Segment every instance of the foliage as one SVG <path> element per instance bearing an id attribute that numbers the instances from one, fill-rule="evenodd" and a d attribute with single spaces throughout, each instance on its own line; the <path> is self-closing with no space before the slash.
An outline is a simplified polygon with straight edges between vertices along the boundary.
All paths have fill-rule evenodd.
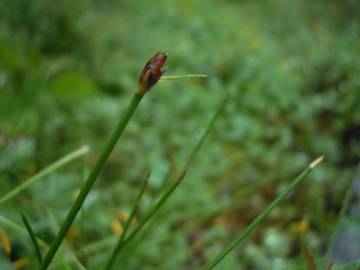
<path id="1" fill-rule="evenodd" d="M 137 221 L 145 215 L 155 200 L 173 181 L 225 91 L 230 93 L 230 101 L 216 128 L 189 170 L 187 178 L 158 216 L 120 259 L 125 269 L 190 269 L 202 266 L 212 258 L 287 186 L 286 180 L 294 177 L 313 159 L 322 153 L 326 161 L 301 185 L 302 190 L 291 195 L 245 243 L 222 262 L 222 269 L 302 269 L 305 264 L 301 252 L 302 242 L 307 244 L 317 259 L 326 254 L 326 246 L 335 227 L 345 192 L 352 183 L 354 190 L 350 207 L 340 229 L 331 260 L 335 261 L 334 270 L 350 264 L 355 265 L 360 253 L 359 241 L 345 241 L 359 239 L 359 175 L 356 171 L 360 155 L 360 38 L 359 3 L 355 1 L 312 1 L 306 0 L 278 1 L 174 1 L 88 1 L 2 0 L 0 6 L 0 197 L 54 161 L 83 145 L 91 145 L 91 153 L 85 158 L 73 162 L 36 183 L 15 199 L 0 208 L 0 215 L 21 225 L 20 209 L 27 213 L 37 235 L 47 243 L 51 242 L 73 199 L 97 158 L 105 138 L 112 130 L 134 91 L 144 60 L 160 50 L 169 52 L 166 75 L 206 73 L 208 78 L 183 81 L 164 81 L 146 97 L 124 135 L 124 142 L 116 147 L 67 238 L 69 249 L 63 248 L 61 254 L 72 267 L 78 265 L 71 259 L 75 254 L 88 269 L 97 269 L 104 263 L 116 240 L 112 227 L 130 211 L 143 179 L 144 172 L 151 169 L 149 186 L 139 206 Z M 13 250 L 12 260 L 27 257 L 29 270 L 36 265 L 32 246 L 26 234 L 18 234 L 0 223 L 0 232 L 7 232 Z M 0 269 L 11 269 L 8 256 L 0 250 Z"/>

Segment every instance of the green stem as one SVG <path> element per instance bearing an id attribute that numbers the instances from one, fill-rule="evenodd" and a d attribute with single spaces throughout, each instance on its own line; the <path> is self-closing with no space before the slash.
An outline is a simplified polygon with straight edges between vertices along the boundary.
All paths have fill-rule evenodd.
<path id="1" fill-rule="evenodd" d="M 123 233 L 121 235 L 115 247 L 112 252 L 104 269 L 106 270 L 110 270 L 115 261 L 116 258 L 119 251 L 120 250 L 123 243 L 129 227 L 137 211 L 139 204 L 140 201 L 144 193 L 147 186 L 150 175 L 150 173 L 146 176 L 145 180 L 142 185 L 139 193 L 133 206 L 132 210 L 128 219 L 125 224 Z"/>
<path id="2" fill-rule="evenodd" d="M 162 196 L 145 218 L 141 222 L 125 241 L 118 247 L 118 255 L 141 230 L 146 224 L 159 210 L 163 206 L 179 185 L 185 177 L 186 172 L 192 161 L 204 143 L 206 139 L 213 127 L 216 121 L 223 110 L 228 99 L 226 94 L 224 99 L 219 106 L 217 110 L 206 129 L 201 138 L 191 153 L 181 172 L 176 181 Z"/>
<path id="3" fill-rule="evenodd" d="M 203 269 L 208 270 L 212 269 L 219 263 L 233 250 L 238 246 L 240 242 L 250 235 L 253 230 L 260 224 L 277 205 L 284 200 L 287 195 L 296 188 L 296 186 L 302 182 L 309 173 L 322 161 L 323 157 L 320 157 L 314 161 L 296 178 L 292 182 L 278 197 L 276 197 L 274 201 L 268 205 L 268 207 L 264 210 L 247 226 L 242 233 L 233 240 L 225 249 L 206 265 Z"/>
<path id="4" fill-rule="evenodd" d="M 10 229 L 15 231 L 18 233 L 23 234 L 27 234 L 28 232 L 20 226 L 17 224 L 9 220 L 2 216 L 0 216 L 0 223 L 2 226 L 10 228 Z M 54 260 L 55 260 L 56 263 L 59 264 L 60 269 L 70 269 L 70 266 L 66 263 L 65 258 L 61 257 L 57 255 Z M 36 237 L 39 244 L 40 245 L 45 248 L 47 248 L 48 247 L 46 243 L 41 238 L 37 237 Z"/>
<path id="5" fill-rule="evenodd" d="M 200 78 L 205 78 L 208 76 L 204 74 L 188 74 L 186 75 L 181 75 L 167 76 L 163 76 L 161 77 L 161 81 L 168 80 L 179 80 L 183 79 Z"/>
<path id="6" fill-rule="evenodd" d="M 68 258 L 68 261 L 72 262 L 79 270 L 86 270 L 85 266 L 81 263 L 72 247 L 70 247 L 65 238 L 65 239 L 62 245 L 64 252 Z M 56 231 L 59 229 L 59 225 L 55 217 L 52 212 L 47 209 L 47 211 L 46 211 L 49 217 L 52 229 L 52 231 Z"/>
<path id="7" fill-rule="evenodd" d="M 217 120 L 219 116 L 222 112 L 223 111 L 228 100 L 228 96 L 226 93 L 225 95 L 222 102 L 221 102 L 214 115 L 207 127 L 205 131 L 195 147 L 191 153 L 187 161 L 184 166 L 183 170 L 182 170 L 184 174 L 187 171 L 192 161 L 204 143 L 206 139 L 212 130 L 214 126 L 214 125 Z"/>
<path id="8" fill-rule="evenodd" d="M 56 161 L 28 179 L 26 180 L 21 184 L 9 192 L 4 195 L 0 198 L 0 205 L 4 204 L 6 202 L 11 199 L 36 182 L 64 165 L 68 163 L 74 159 L 81 156 L 85 154 L 89 151 L 89 147 L 88 146 L 84 146 L 70 153 Z"/>
<path id="9" fill-rule="evenodd" d="M 31 240 L 34 246 L 34 247 L 37 257 L 39 265 L 41 265 L 42 261 L 42 256 L 37 239 L 35 234 L 26 216 L 22 211 L 21 213 L 21 217 L 26 228 L 29 234 Z"/>
<path id="10" fill-rule="evenodd" d="M 83 203 L 101 171 L 112 150 L 125 129 L 132 116 L 141 100 L 143 96 L 136 91 L 131 100 L 125 113 L 121 118 L 111 136 L 105 146 L 101 154 L 94 167 L 80 191 L 79 195 L 77 197 L 68 213 L 66 218 L 60 228 L 45 257 L 41 266 L 41 270 L 46 270 L 51 262 L 53 258 L 75 218 Z"/>

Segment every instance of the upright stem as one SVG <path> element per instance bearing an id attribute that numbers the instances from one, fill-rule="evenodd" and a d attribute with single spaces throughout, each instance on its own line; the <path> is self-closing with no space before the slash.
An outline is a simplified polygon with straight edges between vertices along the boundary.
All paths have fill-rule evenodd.
<path id="1" fill-rule="evenodd" d="M 39 264 L 40 266 L 42 261 L 42 256 L 38 242 L 35 234 L 25 214 L 22 211 L 21 215 L 23 222 L 27 230 L 31 240 L 34 246 L 34 247 Z"/>
<path id="2" fill-rule="evenodd" d="M 106 270 L 110 270 L 116 258 L 127 245 L 129 244 L 148 222 L 160 209 L 166 202 L 180 184 L 184 178 L 189 167 L 194 158 L 204 143 L 209 134 L 213 128 L 216 121 L 222 112 L 228 100 L 228 96 L 226 94 L 224 98 L 220 104 L 205 131 L 193 150 L 187 160 L 177 179 L 165 193 L 164 193 L 151 210 L 129 236 L 122 241 L 117 244 L 116 248 L 116 252 L 111 255 L 111 262 L 106 265 Z"/>
<path id="3" fill-rule="evenodd" d="M 146 176 L 145 180 L 142 185 L 133 207 L 129 217 L 125 224 L 124 229 L 115 247 L 112 252 L 106 265 L 104 269 L 106 270 L 110 270 L 115 261 L 116 257 L 118 253 L 119 249 L 121 249 L 122 244 L 124 241 L 128 231 L 129 227 L 133 220 L 137 211 L 140 201 L 144 193 L 147 186 L 150 175 L 150 173 Z"/>
<path id="4" fill-rule="evenodd" d="M 125 113 L 121 118 L 111 136 L 105 146 L 101 154 L 94 167 L 83 186 L 80 192 L 68 213 L 66 218 L 60 228 L 45 257 L 42 264 L 40 269 L 46 270 L 51 262 L 64 238 L 66 234 L 73 222 L 76 216 L 102 169 L 105 163 L 113 149 L 126 127 L 141 100 L 143 96 L 136 91 L 131 100 Z"/>
<path id="5" fill-rule="evenodd" d="M 236 248 L 239 243 L 249 236 L 254 229 L 263 221 L 276 206 L 285 199 L 287 195 L 297 187 L 305 178 L 323 159 L 323 157 L 319 157 L 310 164 L 298 177 L 294 179 L 288 187 L 268 205 L 268 207 L 261 212 L 244 230 L 239 236 L 238 236 L 219 254 L 204 267 L 203 270 L 208 270 L 212 269 L 226 257 L 230 252 Z"/>

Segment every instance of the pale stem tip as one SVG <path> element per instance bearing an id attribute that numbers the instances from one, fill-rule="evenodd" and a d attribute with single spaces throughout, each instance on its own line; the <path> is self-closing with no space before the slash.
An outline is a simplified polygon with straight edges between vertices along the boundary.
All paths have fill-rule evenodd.
<path id="1" fill-rule="evenodd" d="M 167 76 L 167 75 L 162 76 L 160 80 L 162 81 L 167 80 L 179 80 L 183 79 L 200 78 L 205 78 L 209 77 L 205 74 L 187 74 L 183 75 L 171 75 Z"/>
<path id="2" fill-rule="evenodd" d="M 84 146 L 80 149 L 85 153 L 89 152 L 90 151 L 90 147 L 87 145 Z"/>
<path id="3" fill-rule="evenodd" d="M 323 161 L 324 157 L 325 156 L 321 156 L 319 157 L 312 162 L 309 166 L 310 169 L 314 169 L 317 165 Z"/>

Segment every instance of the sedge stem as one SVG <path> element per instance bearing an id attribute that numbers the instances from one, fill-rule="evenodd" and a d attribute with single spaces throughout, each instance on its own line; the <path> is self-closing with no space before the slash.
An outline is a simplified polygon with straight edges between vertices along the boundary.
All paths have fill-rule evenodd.
<path id="1" fill-rule="evenodd" d="M 212 269 L 219 263 L 232 251 L 239 245 L 239 243 L 249 236 L 254 229 L 260 224 L 277 205 L 285 199 L 287 195 L 297 187 L 305 178 L 323 159 L 323 157 L 320 157 L 315 160 L 296 178 L 292 182 L 287 188 L 268 205 L 268 207 L 261 212 L 244 230 L 241 234 L 234 239 L 229 245 L 227 245 L 225 249 L 206 265 L 203 269 L 208 270 Z"/>
<path id="2" fill-rule="evenodd" d="M 135 92 L 128 106 L 126 111 L 120 119 L 115 129 L 106 144 L 100 156 L 87 179 L 81 189 L 80 192 L 71 207 L 55 238 L 51 244 L 49 249 L 46 254 L 44 258 L 40 270 L 46 270 L 51 262 L 66 235 L 82 205 L 100 173 L 104 165 L 113 149 L 126 127 L 139 104 L 143 96 L 141 93 Z"/>
<path id="3" fill-rule="evenodd" d="M 148 222 L 160 209 L 166 202 L 176 189 L 183 180 L 188 169 L 192 161 L 204 143 L 209 134 L 213 128 L 216 121 L 222 112 L 228 100 L 228 96 L 226 94 L 225 97 L 220 104 L 205 131 L 190 154 L 186 162 L 177 179 L 170 187 L 160 198 L 149 213 L 145 217 L 140 223 L 125 240 L 121 242 L 117 248 L 117 252 L 116 256 L 118 256 L 121 252 L 141 230 Z M 109 270 L 110 268 L 106 269 Z"/>
<path id="4" fill-rule="evenodd" d="M 114 263 L 118 253 L 125 239 L 125 237 L 136 213 L 141 199 L 144 193 L 147 186 L 150 175 L 150 173 L 148 173 L 145 178 L 145 180 L 142 185 L 139 193 L 134 204 L 129 217 L 125 223 L 123 232 L 118 240 L 118 241 L 110 256 L 106 265 L 104 269 L 106 270 L 110 270 L 113 264 Z"/>

